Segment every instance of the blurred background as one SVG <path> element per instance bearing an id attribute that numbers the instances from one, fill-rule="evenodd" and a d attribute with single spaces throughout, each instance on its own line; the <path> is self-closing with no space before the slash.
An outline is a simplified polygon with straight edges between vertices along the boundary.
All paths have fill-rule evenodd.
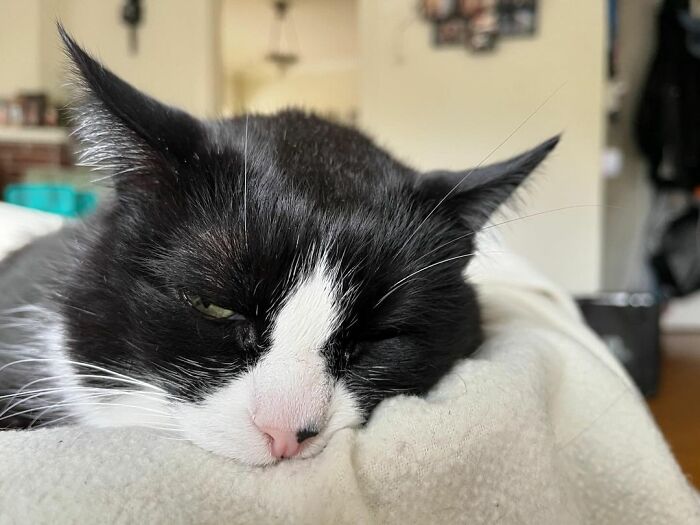
<path id="1" fill-rule="evenodd" d="M 103 195 L 86 170 L 75 166 L 75 148 L 66 127 L 65 105 L 71 95 L 55 25 L 59 19 L 72 35 L 121 77 L 157 98 L 203 117 L 222 117 L 249 111 L 270 112 L 293 105 L 311 109 L 329 118 L 359 126 L 399 158 L 419 169 L 463 168 L 512 155 L 562 131 L 563 141 L 534 179 L 518 207 L 495 220 L 506 243 L 578 298 L 586 319 L 633 375 L 688 475 L 700 484 L 700 223 L 700 2 L 691 0 L 241 0 L 0 0 L 0 195 L 8 203 L 68 217 L 88 215 Z"/>

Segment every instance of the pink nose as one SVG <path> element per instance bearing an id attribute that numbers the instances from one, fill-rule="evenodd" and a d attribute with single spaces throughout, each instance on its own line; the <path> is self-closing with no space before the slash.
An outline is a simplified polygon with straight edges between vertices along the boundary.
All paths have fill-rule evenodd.
<path id="1" fill-rule="evenodd" d="M 259 427 L 262 432 L 267 435 L 270 445 L 270 451 L 273 456 L 278 459 L 285 458 L 290 458 L 299 454 L 309 439 L 316 435 L 316 432 L 305 430 L 297 432 L 281 430 L 267 427 Z"/>

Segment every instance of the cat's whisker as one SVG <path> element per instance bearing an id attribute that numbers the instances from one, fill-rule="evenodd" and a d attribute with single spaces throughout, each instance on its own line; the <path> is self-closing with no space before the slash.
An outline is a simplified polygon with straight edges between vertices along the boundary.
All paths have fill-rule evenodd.
<path id="1" fill-rule="evenodd" d="M 27 409 L 9 414 L 3 413 L 0 417 L 0 421 L 8 418 L 43 410 L 76 406 L 88 406 L 111 407 L 125 408 L 141 410 L 159 415 L 171 416 L 151 408 L 137 405 L 132 405 L 120 403 L 106 402 L 81 402 L 63 401 L 56 403 Z"/>
<path id="2" fill-rule="evenodd" d="M 0 396 L 0 400 L 5 399 L 13 399 L 26 395 L 25 399 L 30 396 L 39 395 L 46 395 L 70 392 L 109 392 L 113 395 L 133 395 L 152 400 L 158 400 L 169 401 L 168 397 L 164 395 L 142 391 L 143 390 L 118 389 L 103 387 L 81 386 L 62 386 L 25 391 L 21 388 L 14 393 Z"/>
<path id="3" fill-rule="evenodd" d="M 78 386 L 76 387 L 50 387 L 48 388 L 23 391 L 23 387 L 19 389 L 15 392 L 11 394 L 1 395 L 0 400 L 5 399 L 10 399 L 15 398 L 21 395 L 48 394 L 52 393 L 56 393 L 78 389 L 99 389 L 99 387 L 86 387 Z"/>
<path id="4" fill-rule="evenodd" d="M 78 374 L 68 373 L 70 374 L 65 374 L 42 377 L 31 381 L 18 390 L 20 394 L 24 389 L 40 382 L 51 381 L 66 379 L 70 380 L 79 378 L 82 379 L 88 379 L 105 380 L 107 381 L 133 385 L 142 386 L 141 382 L 133 381 L 120 377 L 104 376 L 93 374 Z M 163 395 L 168 395 L 163 391 L 157 391 L 153 393 L 157 393 Z"/>
<path id="5" fill-rule="evenodd" d="M 150 384 L 144 381 L 133 378 L 126 375 L 103 367 L 88 363 L 66 359 L 52 358 L 24 358 L 6 364 L 0 368 L 0 373 L 1 373 L 10 366 L 14 366 L 18 364 L 42 362 L 45 363 L 61 363 L 70 364 L 79 367 L 84 367 L 114 375 L 113 379 L 120 378 L 127 381 L 161 392 L 166 392 L 161 388 Z"/>
<path id="6" fill-rule="evenodd" d="M 433 263 L 413 272 L 395 283 L 385 295 L 380 298 L 374 306 L 374 308 L 378 307 L 383 302 L 392 294 L 412 277 L 436 266 L 456 260 L 472 256 L 477 252 L 471 252 L 469 253 L 455 256 Z"/>
<path id="7" fill-rule="evenodd" d="M 246 242 L 246 246 L 248 241 L 247 232 L 247 158 L 248 136 L 248 126 L 249 116 L 250 115 L 246 114 L 245 124 L 244 151 L 244 190 L 243 194 L 244 214 L 244 235 Z"/>
<path id="8" fill-rule="evenodd" d="M 173 423 L 168 423 L 174 419 L 171 415 L 161 414 L 149 414 L 149 418 L 153 419 L 166 419 L 162 422 L 158 422 L 159 425 L 166 425 L 161 428 L 179 432 L 180 427 Z M 52 410 L 56 410 L 55 406 L 49 406 L 43 409 L 40 413 L 36 415 L 30 423 L 27 428 L 39 428 L 33 426 L 36 422 L 41 420 L 44 415 Z M 74 414 L 68 414 L 59 418 L 53 417 L 48 423 L 53 424 L 58 421 L 64 420 L 70 418 L 75 418 Z M 107 403 L 100 401 L 94 404 L 100 407 L 111 406 L 116 406 L 113 404 Z M 86 396 L 80 400 L 99 399 L 99 396 Z M 78 405 L 82 404 L 71 400 L 72 405 Z M 64 409 L 62 405 L 59 409 Z"/>
<path id="9" fill-rule="evenodd" d="M 412 234 L 410 235 L 397 252 L 397 254 L 402 252 L 409 243 L 422 227 L 445 201 L 464 183 L 466 179 L 484 164 L 544 107 L 564 86 L 567 82 L 563 82 L 549 95 L 523 120 L 494 148 L 473 168 L 467 171 L 465 175 L 444 195 L 419 224 Z"/>
<path id="10" fill-rule="evenodd" d="M 58 387 L 48 388 L 42 389 L 32 390 L 25 392 L 16 392 L 9 394 L 0 395 L 0 400 L 6 399 L 10 399 L 15 398 L 20 395 L 28 395 L 40 393 L 49 393 L 60 392 L 62 389 Z"/>
<path id="11" fill-rule="evenodd" d="M 72 393 L 72 397 L 86 396 L 86 393 L 102 392 L 96 396 L 106 397 L 122 395 L 136 396 L 151 401 L 182 401 L 177 397 L 171 395 L 164 391 L 147 391 L 77 385 L 78 386 L 65 386 L 38 390 L 33 392 L 25 389 L 41 382 L 65 379 L 84 379 L 103 380 L 142 387 L 145 383 L 129 379 L 121 373 L 120 377 L 112 376 L 104 376 L 93 374 L 65 374 L 38 378 L 24 385 L 11 395 L 2 398 L 15 398 L 0 414 L 0 418 L 6 414 L 13 414 L 13 409 L 34 399 L 47 396 Z"/>
<path id="12" fill-rule="evenodd" d="M 87 310 L 83 308 L 78 307 L 74 305 L 67 304 L 65 301 L 62 305 L 63 306 L 70 308 L 77 311 L 94 317 L 98 317 L 98 314 L 95 313 Z"/>
<path id="13" fill-rule="evenodd" d="M 29 429 L 33 430 L 49 426 L 55 426 L 57 422 L 63 421 L 67 419 L 71 419 L 73 416 L 69 414 L 67 415 L 56 418 L 52 418 L 48 421 L 41 423 L 37 425 L 36 422 L 41 420 L 41 416 L 47 411 L 44 411 L 33 419 L 27 427 L 28 431 Z"/>
<path id="14" fill-rule="evenodd" d="M 105 392 L 96 392 L 91 389 L 87 389 L 87 391 L 83 393 L 74 393 L 69 396 L 75 399 L 89 398 L 115 397 L 123 394 L 123 391 L 103 389 Z M 0 414 L 0 418 L 8 413 L 12 413 L 13 409 L 33 399 L 40 398 L 46 395 L 46 393 L 37 393 L 20 399 L 12 403 L 3 410 Z M 168 413 L 161 411 L 157 411 L 164 415 L 169 415 Z M 138 397 L 138 393 L 134 392 L 131 396 Z M 153 401 L 154 398 L 144 397 L 149 401 Z M 67 398 L 63 398 L 63 402 L 68 402 Z M 157 409 L 148 409 L 155 413 Z M 81 387 L 77 387 L 73 390 L 80 390 Z M 70 389 L 64 389 L 62 392 L 68 391 Z"/>
<path id="15" fill-rule="evenodd" d="M 170 433 L 182 433 L 183 429 L 178 426 L 163 426 L 147 425 L 143 424 L 141 425 L 137 425 L 138 428 L 150 430 L 162 431 Z M 183 438 L 171 438 L 173 439 L 177 439 L 188 440 Z M 166 436 L 161 436 L 164 437 Z"/>
<path id="16" fill-rule="evenodd" d="M 18 313 L 35 313 L 37 309 L 36 306 L 30 305 L 24 305 L 20 306 L 7 308 L 2 310 L 2 315 L 12 315 Z"/>
<path id="17" fill-rule="evenodd" d="M 392 379 L 388 377 L 371 377 L 370 378 L 371 374 L 368 369 L 362 369 L 361 372 L 368 374 L 365 376 L 360 375 L 356 370 L 346 369 L 345 372 L 350 376 L 361 381 L 369 382 L 380 381 L 391 381 Z"/>
<path id="18" fill-rule="evenodd" d="M 30 321 L 24 320 L 19 319 L 21 320 L 11 321 L 13 322 L 0 323 L 0 329 L 25 328 L 26 328 L 30 325 Z"/>
<path id="19" fill-rule="evenodd" d="M 475 235 L 483 231 L 509 224 L 514 222 L 544 215 L 573 209 L 590 208 L 598 208 L 602 207 L 610 209 L 621 209 L 621 207 L 605 205 L 583 204 L 579 204 L 545 210 L 517 217 L 492 224 L 486 226 L 477 231 L 471 231 L 455 238 L 427 252 L 415 260 L 418 261 L 437 251 L 442 249 L 458 241 Z"/>

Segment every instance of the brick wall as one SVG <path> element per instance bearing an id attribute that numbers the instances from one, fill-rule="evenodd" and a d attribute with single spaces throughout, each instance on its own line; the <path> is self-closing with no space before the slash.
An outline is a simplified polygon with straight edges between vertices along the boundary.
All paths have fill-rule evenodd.
<path id="1" fill-rule="evenodd" d="M 5 186 L 10 183 L 20 181 L 28 168 L 53 166 L 57 167 L 73 165 L 73 157 L 67 144 L 48 144 L 0 142 L 0 194 L 1 196 Z"/>

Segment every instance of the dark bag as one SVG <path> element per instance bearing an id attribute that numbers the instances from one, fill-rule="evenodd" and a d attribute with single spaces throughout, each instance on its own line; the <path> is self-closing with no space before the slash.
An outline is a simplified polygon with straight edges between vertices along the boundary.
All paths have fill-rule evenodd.
<path id="1" fill-rule="evenodd" d="M 681 188 L 691 190 L 700 185 L 700 20 L 692 18 L 688 11 L 688 0 L 665 0 L 659 12 L 657 22 L 657 48 L 638 107 L 635 126 L 638 146 L 649 162 L 650 175 L 656 186 Z"/>
<path id="2" fill-rule="evenodd" d="M 656 392 L 658 386 L 660 345 L 659 338 L 659 322 L 660 308 L 653 295 L 648 293 L 636 293 L 619 292 L 615 293 L 602 293 L 595 296 L 577 299 L 580 309 L 589 326 L 599 335 L 611 353 L 621 362 L 644 395 L 651 396 Z"/>
<path id="3" fill-rule="evenodd" d="M 652 264 L 655 270 L 661 289 L 668 296 L 684 296 L 700 289 L 700 209 L 696 203 L 677 218 L 670 222 L 652 259 Z"/>

